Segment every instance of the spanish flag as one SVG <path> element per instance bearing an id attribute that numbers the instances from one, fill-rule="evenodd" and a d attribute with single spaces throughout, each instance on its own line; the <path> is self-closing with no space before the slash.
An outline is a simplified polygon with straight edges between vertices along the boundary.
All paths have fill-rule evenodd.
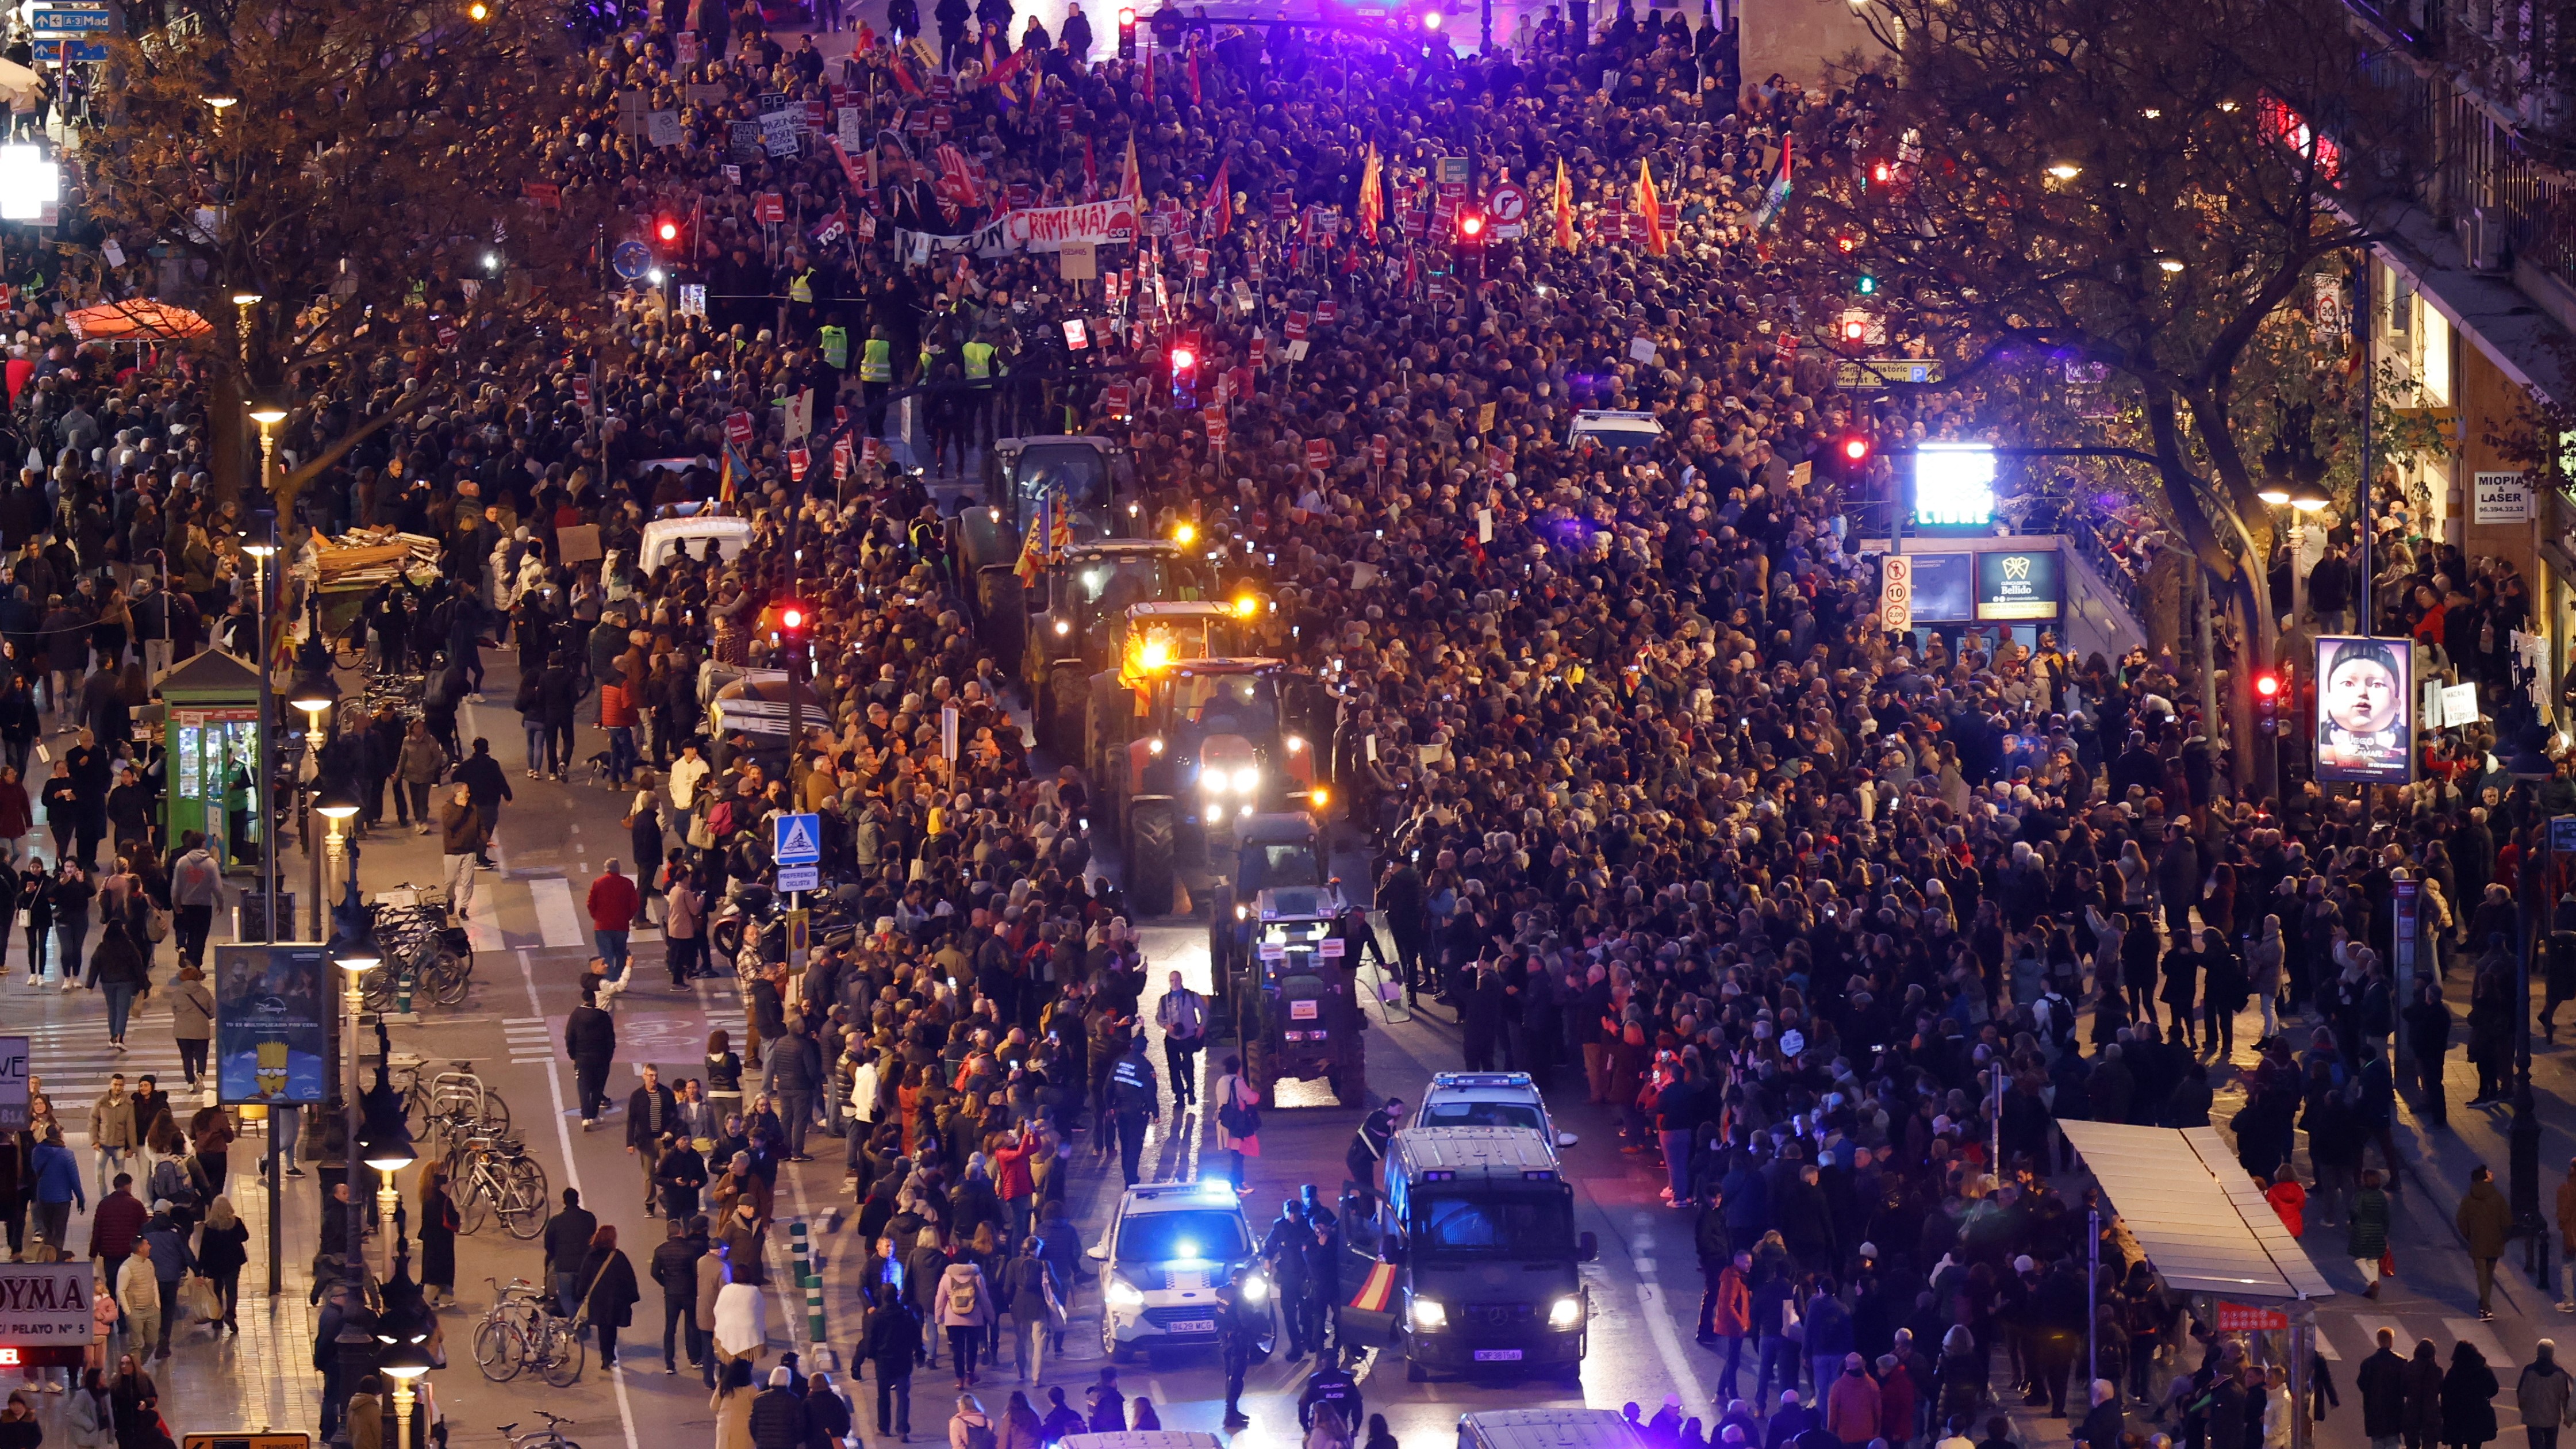
<path id="1" fill-rule="evenodd" d="M 1362 1285 L 1349 1301 L 1347 1307 L 1368 1312 L 1390 1312 L 1396 1273 L 1393 1264 L 1381 1261 L 1372 1266 Z"/>
<path id="2" fill-rule="evenodd" d="M 1043 570 L 1046 560 L 1048 533 L 1048 503 L 1042 499 L 1040 509 L 1031 516 L 1024 538 L 1024 544 L 1015 566 L 1015 573 L 1024 586 L 1033 584 Z"/>
<path id="3" fill-rule="evenodd" d="M 722 445 L 720 469 L 719 500 L 730 505 L 736 500 L 740 485 L 750 472 L 748 464 L 741 461 L 733 444 L 729 440 Z"/>
<path id="4" fill-rule="evenodd" d="M 1649 251 L 1657 257 L 1668 254 L 1670 241 L 1649 167 L 1642 159 L 1636 197 L 1636 205 Z"/>
<path id="5" fill-rule="evenodd" d="M 1554 244 L 1558 249 L 1571 251 L 1577 247 L 1577 238 L 1574 219 L 1574 208 L 1569 177 L 1564 162 L 1560 159 L 1554 188 L 1554 207 L 1555 221 Z"/>
<path id="6" fill-rule="evenodd" d="M 1372 139 L 1366 155 L 1357 204 L 1357 221 L 1360 240 L 1373 246 L 1384 217 L 1382 162 L 1376 143 Z"/>
<path id="7" fill-rule="evenodd" d="M 1124 166 L 1119 195 L 1135 203 L 1141 212 L 1143 201 L 1141 186 L 1141 174 L 1135 142 L 1131 133 L 1125 152 Z"/>

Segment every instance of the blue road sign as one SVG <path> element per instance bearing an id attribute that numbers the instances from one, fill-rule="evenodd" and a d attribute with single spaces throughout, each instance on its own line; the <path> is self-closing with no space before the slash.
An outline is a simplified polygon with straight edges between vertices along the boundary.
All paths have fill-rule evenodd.
<path id="1" fill-rule="evenodd" d="M 819 816 L 812 814 L 785 814 L 776 818 L 774 859 L 781 866 L 813 864 L 819 862 Z"/>
<path id="2" fill-rule="evenodd" d="M 112 29 L 112 18 L 106 9 L 69 8 L 58 6 L 37 6 L 30 11 L 30 27 L 35 36 L 41 38 L 51 35 L 105 33 Z"/>
<path id="3" fill-rule="evenodd" d="M 632 281 L 642 277 L 651 267 L 651 254 L 649 248 L 640 241 L 629 240 L 621 243 L 613 249 L 611 259 L 613 268 L 622 279 Z"/>

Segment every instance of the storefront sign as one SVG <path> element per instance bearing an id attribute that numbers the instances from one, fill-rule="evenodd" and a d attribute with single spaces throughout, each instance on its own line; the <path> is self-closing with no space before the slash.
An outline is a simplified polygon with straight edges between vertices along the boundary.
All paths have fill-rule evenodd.
<path id="1" fill-rule="evenodd" d="M 2061 598 L 2058 555 L 2053 550 L 2033 552 L 1990 552 L 1977 555 L 1977 604 L 1975 617 L 1980 621 L 2052 619 L 2058 614 Z"/>
<path id="2" fill-rule="evenodd" d="M 2525 472 L 2480 471 L 2473 474 L 2473 522 L 2479 525 L 2515 524 L 2528 522 L 2532 517 L 2532 491 L 2529 474 Z"/>

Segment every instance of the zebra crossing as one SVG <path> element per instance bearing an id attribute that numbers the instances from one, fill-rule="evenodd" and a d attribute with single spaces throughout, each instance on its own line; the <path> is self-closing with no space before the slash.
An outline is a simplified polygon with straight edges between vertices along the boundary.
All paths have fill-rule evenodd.
<path id="1" fill-rule="evenodd" d="M 557 1056 L 552 1025 L 546 1017 L 504 1018 L 502 1025 L 511 1064 L 544 1066 Z"/>
<path id="2" fill-rule="evenodd" d="M 169 1036 L 166 1016 L 156 1024 L 139 1011 L 129 1027 L 130 1048 L 120 1052 L 108 1044 L 104 1018 L 9 1027 L 9 1034 L 29 1037 L 31 1069 L 67 1130 L 85 1130 L 89 1105 L 107 1091 L 110 1077 L 122 1073 L 129 1087 L 142 1075 L 151 1075 L 165 1091 L 184 1091 L 184 1072 L 175 1040 Z"/>

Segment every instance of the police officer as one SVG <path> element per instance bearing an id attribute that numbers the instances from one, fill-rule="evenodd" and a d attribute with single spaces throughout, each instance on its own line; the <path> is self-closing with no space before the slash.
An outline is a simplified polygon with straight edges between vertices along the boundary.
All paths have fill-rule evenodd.
<path id="1" fill-rule="evenodd" d="M 1329 1405 L 1335 1409 L 1345 1427 L 1364 1423 L 1362 1397 L 1356 1383 L 1337 1355 L 1324 1357 L 1309 1378 L 1300 1399 L 1298 1409 L 1301 1429 L 1312 1431 L 1318 1407 Z"/>
<path id="2" fill-rule="evenodd" d="M 893 344 L 887 327 L 879 322 L 871 326 L 869 336 L 863 345 L 860 362 L 860 376 L 869 434 L 882 439 L 893 378 Z"/>
<path id="3" fill-rule="evenodd" d="M 1226 1282 L 1217 1289 L 1217 1324 L 1226 1378 L 1225 1423 L 1230 1429 L 1248 1425 L 1249 1420 L 1239 1409 L 1239 1399 L 1267 1310 L 1246 1287 L 1253 1279 L 1252 1269 L 1247 1265 L 1235 1268 Z"/>
<path id="4" fill-rule="evenodd" d="M 1159 1090 L 1155 1072 L 1147 1057 L 1147 1039 L 1142 1032 L 1131 1037 L 1128 1052 L 1118 1060 L 1111 1074 L 1111 1104 L 1116 1117 L 1124 1181 L 1130 1188 L 1138 1183 L 1147 1122 L 1159 1119 Z"/>
<path id="5" fill-rule="evenodd" d="M 1317 1321 L 1310 1311 L 1311 1290 L 1309 1260 L 1304 1248 L 1313 1235 L 1300 1202 L 1293 1197 L 1284 1201 L 1281 1213 L 1264 1239 L 1263 1254 L 1270 1265 L 1271 1275 L 1288 1338 L 1287 1357 L 1293 1363 L 1311 1350 L 1321 1351 L 1320 1334 L 1311 1340 L 1307 1335 L 1308 1324 Z"/>

